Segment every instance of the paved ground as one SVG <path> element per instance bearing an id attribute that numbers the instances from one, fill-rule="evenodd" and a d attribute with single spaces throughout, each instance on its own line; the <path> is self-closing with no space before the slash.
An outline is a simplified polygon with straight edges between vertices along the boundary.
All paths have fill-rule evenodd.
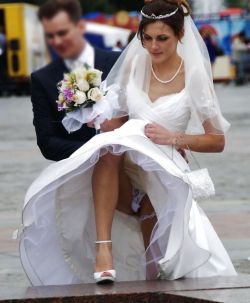
<path id="1" fill-rule="evenodd" d="M 197 155 L 202 166 L 210 167 L 210 172 L 216 184 L 216 197 L 209 201 L 202 202 L 201 205 L 208 215 L 229 253 L 238 271 L 244 273 L 250 273 L 250 154 L 250 106 L 249 102 L 250 86 L 241 87 L 217 85 L 216 90 L 226 117 L 231 122 L 232 126 L 227 136 L 227 145 L 223 154 Z M 11 240 L 12 231 L 19 226 L 23 199 L 26 190 L 31 182 L 48 163 L 41 155 L 36 146 L 34 131 L 32 125 L 32 115 L 30 103 L 28 98 L 2 98 L 0 102 L 0 292 L 4 287 L 23 286 L 29 285 L 19 261 L 18 252 L 18 242 Z"/>
<path id="2" fill-rule="evenodd" d="M 0 293 L 0 303 L 26 303 L 33 302 L 60 303 L 64 302 L 71 303 L 102 303 L 106 302 L 111 303 L 137 303 L 141 302 L 148 303 L 161 303 L 165 302 L 170 303 L 217 303 L 221 302 L 228 303 L 249 303 L 250 281 L 250 275 L 245 275 L 241 274 L 235 277 L 221 277 L 189 279 L 182 279 L 171 281 L 158 280 L 152 281 L 122 282 L 106 285 L 85 284 L 62 286 L 51 286 L 20 288 L 16 293 L 11 295 L 11 300 L 9 292 L 4 293 Z"/>

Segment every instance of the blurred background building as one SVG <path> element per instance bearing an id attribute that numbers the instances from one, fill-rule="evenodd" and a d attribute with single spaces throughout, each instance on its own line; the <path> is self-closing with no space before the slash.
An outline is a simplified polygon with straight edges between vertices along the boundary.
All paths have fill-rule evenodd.
<path id="1" fill-rule="evenodd" d="M 224 1 L 222 0 L 202 0 L 204 1 L 196 0 L 191 1 L 191 2 L 194 14 L 203 14 L 216 13 L 220 11 L 224 8 Z"/>
<path id="2" fill-rule="evenodd" d="M 250 0 L 193 0 L 190 1 L 193 11 L 193 18 L 208 48 L 214 73 L 214 81 L 228 81 L 235 80 L 238 85 L 250 80 L 250 13 Z M 25 94 L 29 93 L 29 77 L 30 73 L 44 65 L 54 58 L 52 53 L 46 46 L 41 26 L 37 18 L 37 8 L 46 0 L 26 1 L 6 1 L 0 0 L 0 94 L 7 94 L 12 93 Z M 83 16 L 87 21 L 87 29 L 86 38 L 95 46 L 109 50 L 116 49 L 119 42 L 119 49 L 124 49 L 132 33 L 136 32 L 140 20 L 139 11 L 144 4 L 143 0 L 134 1 L 120 0 L 82 0 Z M 245 38 L 240 40 L 244 47 L 237 44 L 239 34 Z"/>

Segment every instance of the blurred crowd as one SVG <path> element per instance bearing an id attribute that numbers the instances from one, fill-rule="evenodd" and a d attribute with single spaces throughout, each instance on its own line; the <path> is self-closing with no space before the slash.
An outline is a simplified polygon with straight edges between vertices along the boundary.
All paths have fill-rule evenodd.
<path id="1" fill-rule="evenodd" d="M 232 37 L 231 42 L 231 53 L 230 62 L 234 68 L 234 78 L 235 84 L 240 85 L 250 81 L 250 38 L 247 37 L 244 31 L 242 31 Z M 207 47 L 212 67 L 215 64 L 217 57 L 223 56 L 225 55 L 223 49 L 219 45 L 216 35 L 209 30 L 205 30 L 201 29 L 200 33 Z M 122 43 L 119 39 L 112 49 L 114 51 L 121 51 L 127 46 L 122 44 Z M 131 41 L 136 33 L 132 31 L 128 38 L 127 45 Z"/>
<path id="2" fill-rule="evenodd" d="M 216 63 L 217 58 L 223 56 L 227 56 L 230 66 L 233 70 L 231 79 L 233 79 L 237 85 L 241 85 L 245 83 L 250 81 L 250 39 L 243 30 L 231 38 L 230 54 L 224 53 L 223 49 L 218 42 L 218 38 L 212 26 L 207 25 L 203 28 L 199 28 L 200 33 L 207 47 L 212 67 L 217 64 Z M 0 23 L 0 82 L 5 80 L 8 75 L 7 66 L 8 66 L 7 62 L 8 54 L 8 38 L 2 25 Z M 113 46 L 108 48 L 114 51 L 122 51 L 126 46 L 132 39 L 136 33 L 132 31 L 126 40 L 119 38 L 123 35 L 118 36 Z"/>
<path id="3" fill-rule="evenodd" d="M 250 80 L 250 38 L 247 37 L 244 31 L 242 31 L 232 36 L 231 41 L 231 51 L 230 62 L 234 68 L 234 79 L 236 84 L 239 85 L 246 83 Z M 223 49 L 219 45 L 217 38 L 215 34 L 208 30 L 200 30 L 200 33 L 207 47 L 212 67 L 215 63 L 217 57 L 225 55 Z"/>
<path id="4" fill-rule="evenodd" d="M 232 42 L 232 61 L 235 66 L 236 70 L 236 78 L 235 80 L 236 84 L 243 84 L 247 81 L 250 80 L 250 39 L 246 37 L 245 33 L 243 31 L 233 37 Z"/>

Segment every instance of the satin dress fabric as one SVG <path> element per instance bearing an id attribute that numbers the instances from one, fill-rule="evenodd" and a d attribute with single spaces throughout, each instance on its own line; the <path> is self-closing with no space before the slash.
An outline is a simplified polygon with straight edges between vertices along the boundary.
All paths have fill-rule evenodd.
<path id="1" fill-rule="evenodd" d="M 97 135 L 66 159 L 52 164 L 46 168 L 28 189 L 23 210 L 23 229 L 20 242 L 20 254 L 24 269 L 33 285 L 55 285 L 93 282 L 93 266 L 95 258 L 95 242 L 96 238 L 94 210 L 91 181 L 94 166 L 100 157 L 108 152 L 119 155 L 125 153 L 124 168 L 133 186 L 148 195 L 155 210 L 157 221 L 152 233 L 150 244 L 145 253 L 138 216 L 130 216 L 116 210 L 112 228 L 114 266 L 117 272 L 117 281 L 129 281 L 161 278 L 171 280 L 186 277 L 234 276 L 236 272 L 226 251 L 211 224 L 201 208 L 193 198 L 192 190 L 183 177 L 183 173 L 190 170 L 187 163 L 173 147 L 154 144 L 144 134 L 144 126 L 150 122 L 155 122 L 173 131 L 185 132 L 191 113 L 189 103 L 190 93 L 184 88 L 181 92 L 161 97 L 152 102 L 146 93 L 130 82 L 127 91 L 127 105 L 130 110 L 129 120 L 119 129 Z"/>

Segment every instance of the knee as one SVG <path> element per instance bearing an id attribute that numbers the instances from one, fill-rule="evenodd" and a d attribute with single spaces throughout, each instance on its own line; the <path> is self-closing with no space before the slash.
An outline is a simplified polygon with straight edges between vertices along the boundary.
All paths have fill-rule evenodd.
<path id="1" fill-rule="evenodd" d="M 101 157 L 100 156 L 99 163 L 101 164 L 109 167 L 109 169 L 113 167 L 117 167 L 119 164 L 121 160 L 121 156 L 114 155 L 110 153 L 108 153 L 106 154 Z"/>

